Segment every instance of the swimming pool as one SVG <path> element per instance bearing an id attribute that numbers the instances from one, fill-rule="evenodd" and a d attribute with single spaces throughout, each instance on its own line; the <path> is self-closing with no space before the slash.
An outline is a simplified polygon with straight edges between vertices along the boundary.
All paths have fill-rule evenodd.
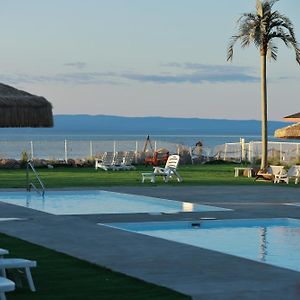
<path id="1" fill-rule="evenodd" d="M 166 222 L 130 223 L 120 223 L 100 224 L 107 226 L 147 235 L 173 241 L 208 249 L 228 254 L 293 270 L 300 271 L 300 220 L 285 218 L 280 219 L 258 219 L 228 220 L 196 221 L 192 222 L 188 221 Z"/>
<path id="2" fill-rule="evenodd" d="M 219 211 L 226 211 L 231 209 L 190 203 L 137 195 L 117 193 L 99 190 L 91 191 L 47 191 L 44 199 L 36 193 L 18 192 L 0 192 L 0 201 L 33 209 L 57 215 L 110 214 L 143 213 L 167 213 L 190 212 Z"/>

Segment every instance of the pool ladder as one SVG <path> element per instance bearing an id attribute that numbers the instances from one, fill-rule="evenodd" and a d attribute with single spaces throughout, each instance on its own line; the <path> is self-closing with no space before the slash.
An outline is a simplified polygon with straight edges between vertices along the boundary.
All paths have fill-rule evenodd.
<path id="1" fill-rule="evenodd" d="M 27 191 L 31 191 L 31 188 L 33 188 L 37 193 L 43 197 L 44 197 L 45 193 L 45 187 L 38 173 L 35 169 L 31 161 L 29 161 L 31 160 L 27 161 L 26 170 L 26 177 L 27 187 Z M 35 176 L 35 177 L 40 185 L 41 189 L 41 191 L 36 187 L 34 183 L 29 181 L 29 173 L 30 169 L 32 170 Z"/>

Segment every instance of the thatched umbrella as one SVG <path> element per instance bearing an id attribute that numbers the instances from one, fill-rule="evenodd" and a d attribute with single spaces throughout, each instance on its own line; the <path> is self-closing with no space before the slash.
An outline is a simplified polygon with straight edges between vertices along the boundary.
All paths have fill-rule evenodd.
<path id="1" fill-rule="evenodd" d="M 10 86 L 0 83 L 0 127 L 53 127 L 53 120 L 52 107 L 51 103 L 44 98 L 40 96 L 36 96 L 21 90 L 19 90 Z"/>
<path id="2" fill-rule="evenodd" d="M 300 118 L 300 113 L 296 113 L 291 115 L 290 115 L 283 118 L 285 121 L 292 122 L 299 122 L 299 123 L 294 124 L 289 126 L 278 129 L 275 131 L 274 135 L 276 138 L 291 139 L 300 139 Z"/>
<path id="3" fill-rule="evenodd" d="M 298 123 L 282 128 L 276 130 L 274 135 L 275 135 L 276 138 L 291 139 L 300 139 L 300 123 Z"/>
<path id="4" fill-rule="evenodd" d="M 285 121 L 292 122 L 300 122 L 300 113 L 295 113 L 297 114 L 294 114 L 287 116 L 283 118 Z"/>

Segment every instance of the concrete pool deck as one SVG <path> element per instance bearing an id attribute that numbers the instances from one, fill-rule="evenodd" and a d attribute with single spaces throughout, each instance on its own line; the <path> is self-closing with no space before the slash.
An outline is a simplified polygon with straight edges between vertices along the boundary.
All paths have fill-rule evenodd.
<path id="1" fill-rule="evenodd" d="M 300 299 L 300 273 L 204 249 L 97 225 L 96 223 L 140 221 L 175 220 L 192 220 L 207 216 L 222 219 L 287 217 L 300 219 L 300 207 L 282 205 L 288 202 L 300 202 L 299 188 L 274 185 L 268 186 L 183 186 L 177 187 L 167 186 L 124 187 L 104 188 L 104 190 L 150 196 L 217 206 L 234 209 L 226 212 L 208 212 L 153 215 L 144 214 L 108 215 L 56 216 L 0 202 L 0 218 L 19 217 L 28 220 L 0 222 L 0 232 L 8 234 L 76 257 L 143 280 L 167 287 L 191 296 L 196 300 L 209 299 Z"/>

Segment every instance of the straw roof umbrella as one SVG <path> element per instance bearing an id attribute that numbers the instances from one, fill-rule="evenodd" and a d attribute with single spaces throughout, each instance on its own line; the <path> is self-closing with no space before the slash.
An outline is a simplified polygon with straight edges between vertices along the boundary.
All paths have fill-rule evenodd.
<path id="1" fill-rule="evenodd" d="M 276 130 L 274 135 L 278 138 L 289 139 L 300 139 L 300 113 L 296 113 L 285 117 L 283 118 L 285 121 L 294 122 L 298 122 L 298 123 L 285 127 L 281 128 Z"/>
<path id="2" fill-rule="evenodd" d="M 294 114 L 287 116 L 283 118 L 285 121 L 292 122 L 300 122 L 300 113 L 295 113 L 297 114 Z"/>
<path id="3" fill-rule="evenodd" d="M 0 83 L 0 127 L 53 127 L 53 120 L 52 107 L 51 103 L 44 98 L 40 96 L 36 96 L 26 92 L 4 84 Z"/>
<path id="4" fill-rule="evenodd" d="M 291 139 L 300 139 L 300 123 L 298 123 L 282 128 L 276 130 L 274 135 L 275 135 L 276 138 Z"/>

